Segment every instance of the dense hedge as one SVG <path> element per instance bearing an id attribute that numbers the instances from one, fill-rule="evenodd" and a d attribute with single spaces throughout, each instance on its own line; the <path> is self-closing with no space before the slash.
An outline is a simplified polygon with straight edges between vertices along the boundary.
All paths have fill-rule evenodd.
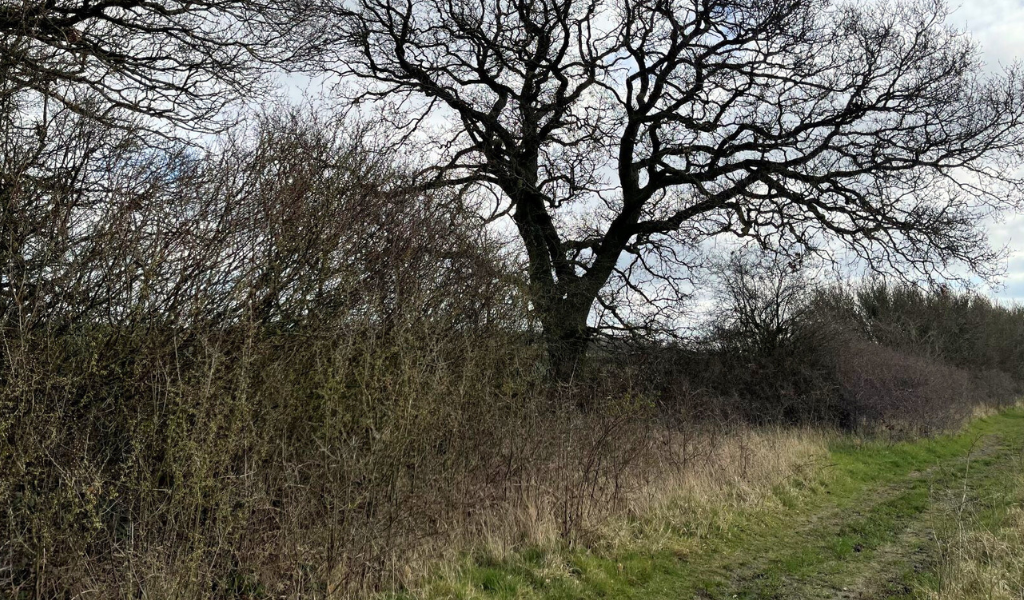
<path id="1" fill-rule="evenodd" d="M 1014 399 L 1024 375 L 1024 313 L 972 295 L 871 282 L 849 291 L 811 286 L 794 269 L 736 263 L 723 271 L 717 312 L 705 335 L 683 342 L 598 345 L 571 384 L 548 381 L 527 304 L 507 253 L 452 197 L 410 191 L 392 159 L 367 147 L 360 132 L 291 115 L 266 118 L 246 136 L 205 157 L 186 149 L 143 149 L 127 133 L 99 128 L 69 114 L 45 135 L 6 123 L 2 178 L 0 314 L 0 596 L 73 598 L 88 591 L 102 597 L 253 598 L 356 592 L 396 585 L 402 564 L 424 549 L 472 536 L 497 514 L 531 514 L 535 502 L 549 507 L 558 535 L 576 539 L 630 488 L 662 472 L 680 449 L 665 442 L 673 432 L 722 428 L 737 423 L 808 423 L 913 433 L 952 427 L 978 406 Z"/>

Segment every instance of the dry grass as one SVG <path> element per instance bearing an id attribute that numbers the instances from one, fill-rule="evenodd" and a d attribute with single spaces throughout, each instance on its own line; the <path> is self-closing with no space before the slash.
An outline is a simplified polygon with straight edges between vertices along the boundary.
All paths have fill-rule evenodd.
<path id="1" fill-rule="evenodd" d="M 933 600 L 958 600 L 973 599 L 1000 600 L 1024 600 L 1024 504 L 1024 471 L 1020 470 L 1024 463 L 1019 461 L 1016 475 L 1016 484 L 1011 494 L 1011 505 L 993 526 L 983 523 L 966 499 L 955 507 L 948 532 L 940 542 L 941 557 L 939 587 L 928 595 Z"/>
<path id="2" fill-rule="evenodd" d="M 1024 509 L 1018 507 L 1011 510 L 1005 526 L 996 531 L 989 530 L 971 531 L 963 529 L 946 551 L 941 588 L 930 596 L 935 600 L 973 599 L 1010 600 L 1019 600 L 1024 597 Z"/>
<path id="3" fill-rule="evenodd" d="M 564 507 L 557 494 L 538 482 L 522 491 L 520 498 L 468 525 L 458 542 L 420 554 L 419 559 L 405 568 L 404 587 L 413 590 L 413 596 L 438 597 L 464 587 L 466 570 L 474 569 L 474 557 L 486 556 L 488 562 L 511 559 L 514 553 L 527 548 L 556 556 L 558 548 L 584 546 L 610 554 L 636 547 L 650 553 L 666 549 L 681 555 L 697 551 L 704 540 L 728 532 L 736 515 L 745 510 L 770 509 L 783 502 L 788 489 L 822 473 L 816 468 L 827 455 L 831 432 L 808 428 L 755 428 L 741 424 L 726 431 L 694 431 L 690 434 L 663 431 L 650 434 L 649 440 L 663 455 L 661 462 L 647 461 L 617 482 L 622 492 L 612 504 L 595 498 L 584 507 L 585 518 L 567 541 L 561 530 Z M 565 564 L 556 561 L 549 566 L 556 571 L 565 570 Z M 566 575 L 557 571 L 547 574 L 552 578 Z"/>
<path id="4" fill-rule="evenodd" d="M 694 442 L 701 450 L 696 460 L 691 460 L 680 469 L 668 471 L 631 499 L 628 509 L 631 519 L 613 521 L 606 528 L 609 544 L 621 546 L 642 538 L 646 547 L 679 543 L 679 535 L 669 534 L 669 529 L 688 531 L 694 541 L 729 529 L 731 518 L 741 510 L 771 506 L 780 502 L 786 489 L 805 480 L 827 456 L 830 434 L 824 430 L 805 428 L 796 429 L 739 427 L 719 437 L 707 436 Z"/>

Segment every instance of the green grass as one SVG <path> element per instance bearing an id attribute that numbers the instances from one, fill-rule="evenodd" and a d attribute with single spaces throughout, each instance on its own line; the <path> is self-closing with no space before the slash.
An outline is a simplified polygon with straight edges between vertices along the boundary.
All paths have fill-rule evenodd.
<path id="1" fill-rule="evenodd" d="M 526 598 L 530 599 L 625 598 L 764 598 L 843 597 L 845 590 L 870 591 L 872 597 L 919 597 L 937 585 L 934 528 L 947 512 L 951 501 L 967 492 L 981 504 L 979 524 L 997 521 L 1007 507 L 1020 500 L 1007 493 L 1020 465 L 1016 458 L 1024 445 L 1024 411 L 1017 409 L 973 422 L 960 434 L 894 444 L 841 438 L 831 446 L 828 463 L 802 479 L 781 483 L 772 489 L 776 501 L 731 514 L 726 526 L 709 534 L 696 534 L 701 528 L 687 522 L 661 523 L 657 543 L 640 533 L 628 543 L 597 550 L 582 548 L 528 549 L 505 558 L 467 557 L 452 572 L 432 578 L 420 589 L 401 598 Z"/>

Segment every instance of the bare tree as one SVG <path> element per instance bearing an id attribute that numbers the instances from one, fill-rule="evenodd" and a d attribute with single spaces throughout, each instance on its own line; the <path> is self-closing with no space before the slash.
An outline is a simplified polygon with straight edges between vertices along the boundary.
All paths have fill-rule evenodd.
<path id="1" fill-rule="evenodd" d="M 759 356 L 771 356 L 793 342 L 807 328 L 805 323 L 814 291 L 805 268 L 799 261 L 783 259 L 776 255 L 765 257 L 756 256 L 748 247 L 731 253 L 728 258 L 715 266 L 717 283 L 712 305 L 713 331 L 712 339 L 724 345 L 726 350 Z"/>
<path id="2" fill-rule="evenodd" d="M 209 0 L 156 2 L 134 0 L 2 0 L 0 10 L 0 98 L 16 93 L 32 92 L 79 113 L 111 123 L 123 121 L 125 116 L 140 114 L 158 119 L 157 123 L 203 130 L 217 129 L 223 108 L 241 97 L 250 96 L 258 89 L 260 77 L 271 62 L 287 57 L 293 32 L 304 22 L 294 16 L 300 9 L 297 3 L 256 0 Z"/>
<path id="3" fill-rule="evenodd" d="M 481 184 L 502 200 L 493 216 L 510 215 L 525 245 L 533 301 L 557 373 L 570 373 L 593 331 L 587 319 L 598 308 L 600 325 L 635 326 L 612 292 L 636 299 L 679 290 L 694 248 L 713 235 L 729 234 L 756 239 L 764 248 L 826 254 L 842 248 L 876 268 L 910 275 L 949 276 L 958 265 L 986 274 L 994 256 L 977 224 L 983 214 L 1018 203 L 1022 181 L 1011 174 L 1020 157 L 1024 111 L 1018 74 L 984 76 L 973 41 L 944 25 L 947 9 L 941 0 L 852 3 L 803 0 L 326 0 L 320 7 L 337 21 L 317 43 L 322 51 L 310 65 L 362 82 L 350 96 L 357 101 L 381 101 L 394 108 L 395 124 L 437 154 L 437 166 L 425 172 L 434 184 Z"/>

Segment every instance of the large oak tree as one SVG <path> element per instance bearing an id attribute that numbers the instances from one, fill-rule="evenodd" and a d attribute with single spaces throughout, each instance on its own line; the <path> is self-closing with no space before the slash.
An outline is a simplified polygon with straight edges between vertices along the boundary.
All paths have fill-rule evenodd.
<path id="1" fill-rule="evenodd" d="M 752 238 L 769 251 L 827 254 L 840 249 L 877 269 L 927 277 L 988 270 L 994 255 L 978 222 L 992 211 L 1017 205 L 1023 185 L 1015 171 L 1021 159 L 1024 99 L 1016 70 L 987 76 L 972 40 L 946 25 L 947 9 L 941 0 L 830 2 L 826 0 L 325 0 L 320 7 L 334 23 L 319 42 L 318 66 L 329 65 L 348 82 L 358 80 L 353 99 L 384 102 L 406 117 L 403 127 L 438 159 L 424 174 L 432 184 L 478 184 L 498 193 L 526 248 L 531 296 L 557 373 L 570 373 L 585 348 L 598 311 L 609 325 L 635 326 L 613 301 L 616 289 L 638 299 L 666 290 L 685 268 L 687 250 L 722 233 Z"/>

